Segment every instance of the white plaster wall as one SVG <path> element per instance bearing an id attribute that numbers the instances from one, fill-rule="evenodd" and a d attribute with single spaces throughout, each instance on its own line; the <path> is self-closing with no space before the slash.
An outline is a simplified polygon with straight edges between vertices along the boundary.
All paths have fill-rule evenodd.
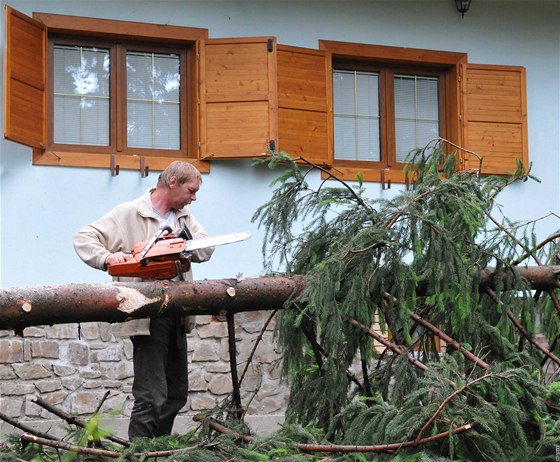
<path id="1" fill-rule="evenodd" d="M 283 44 L 317 48 L 319 39 L 348 41 L 469 53 L 469 63 L 519 65 L 527 67 L 529 151 L 534 173 L 543 183 L 528 182 L 515 186 L 500 198 L 506 213 L 514 219 L 533 219 L 559 210 L 560 101 L 560 0 L 475 0 L 463 19 L 455 10 L 454 0 L 392 0 L 334 1 L 315 0 L 287 1 L 236 1 L 192 0 L 170 1 L 12 0 L 5 3 L 29 15 L 35 11 L 207 28 L 210 38 L 273 35 Z M 72 245 L 73 235 L 80 227 L 101 215 L 117 203 L 137 196 L 156 183 L 156 171 L 143 180 L 138 172 L 124 171 L 112 178 L 109 170 L 31 166 L 31 149 L 2 139 L 0 143 L 0 287 L 108 281 L 108 275 L 87 267 L 75 255 Z M 260 276 L 262 269 L 262 234 L 250 220 L 254 212 L 270 195 L 269 183 L 275 175 L 267 170 L 250 167 L 250 161 L 221 161 L 212 163 L 211 173 L 205 176 L 198 200 L 191 208 L 211 235 L 243 230 L 251 231 L 254 236 L 250 241 L 217 249 L 211 261 L 195 268 L 195 277 L 213 279 L 231 277 L 241 271 L 247 277 Z M 544 235 L 558 228 L 558 218 L 554 216 L 540 222 L 539 232 Z M 378 183 L 368 187 L 371 195 L 394 195 L 399 188 L 382 191 Z M 4 37 L 3 17 L 0 28 Z"/>

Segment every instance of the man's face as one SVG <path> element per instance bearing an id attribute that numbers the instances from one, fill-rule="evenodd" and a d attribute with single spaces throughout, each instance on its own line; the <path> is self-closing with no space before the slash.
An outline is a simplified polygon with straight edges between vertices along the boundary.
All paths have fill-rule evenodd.
<path id="1" fill-rule="evenodd" d="M 176 187 L 174 189 L 174 209 L 180 209 L 191 203 L 196 200 L 196 195 L 200 188 L 200 183 L 198 179 L 194 179 L 185 183 L 181 184 L 176 183 Z"/>

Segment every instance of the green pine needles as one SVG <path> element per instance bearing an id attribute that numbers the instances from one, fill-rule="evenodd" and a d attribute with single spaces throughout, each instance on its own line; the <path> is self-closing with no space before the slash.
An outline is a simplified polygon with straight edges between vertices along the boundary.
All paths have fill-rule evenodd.
<path id="1" fill-rule="evenodd" d="M 518 224 L 492 214 L 501 210 L 494 198 L 512 183 L 529 179 L 521 165 L 509 178 L 456 171 L 455 153 L 445 155 L 446 141 L 437 140 L 411 154 L 406 170 L 412 185 L 390 198 L 370 199 L 360 178 L 352 185 L 337 178 L 335 174 L 302 159 L 295 160 L 283 152 L 255 162 L 283 170 L 273 185 L 272 199 L 258 209 L 253 218 L 265 231 L 264 251 L 267 269 L 306 276 L 306 286 L 302 294 L 278 314 L 277 337 L 283 356 L 283 371 L 291 380 L 291 393 L 287 416 L 289 422 L 323 428 L 326 440 L 342 445 L 387 445 L 403 443 L 398 449 L 386 451 L 407 460 L 554 460 L 560 441 L 557 422 L 560 403 L 547 392 L 558 378 L 558 365 L 559 306 L 554 296 L 532 291 L 529 283 L 515 273 L 516 266 L 527 261 L 553 263 L 557 250 L 553 239 L 537 244 L 533 223 Z M 544 355 L 530 340 L 537 334 L 538 314 L 552 348 Z M 485 269 L 493 268 L 492 285 L 483 279 Z M 317 181 L 316 169 L 335 182 Z M 557 374 L 544 374 L 549 371 L 552 363 Z"/>

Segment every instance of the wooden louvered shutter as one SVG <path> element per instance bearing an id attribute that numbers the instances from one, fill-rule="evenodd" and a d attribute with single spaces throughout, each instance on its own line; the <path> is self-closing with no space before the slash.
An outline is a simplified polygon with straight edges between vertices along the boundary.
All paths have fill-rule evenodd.
<path id="1" fill-rule="evenodd" d="M 466 64 L 466 78 L 463 89 L 464 99 L 464 111 L 463 138 L 465 147 L 483 157 L 482 174 L 508 174 L 516 170 L 516 159 L 521 159 L 526 169 L 528 165 L 528 147 L 525 69 L 521 67 Z M 479 169 L 479 161 L 475 156 L 465 155 L 464 166 L 468 169 Z"/>
<path id="2" fill-rule="evenodd" d="M 46 141 L 46 46 L 47 34 L 46 27 L 41 23 L 5 5 L 5 40 L 6 46 L 5 67 L 4 122 L 4 138 L 35 148 L 44 148 Z"/>

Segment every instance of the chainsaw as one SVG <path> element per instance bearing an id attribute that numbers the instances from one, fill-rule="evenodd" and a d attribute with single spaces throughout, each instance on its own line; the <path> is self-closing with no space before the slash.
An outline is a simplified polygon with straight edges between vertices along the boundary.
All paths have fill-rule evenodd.
<path id="1" fill-rule="evenodd" d="M 144 279 L 154 279 L 161 280 L 172 279 L 178 276 L 182 279 L 182 274 L 190 269 L 191 256 L 194 250 L 217 246 L 247 240 L 251 235 L 247 232 L 236 233 L 199 239 L 194 239 L 183 230 L 177 235 L 173 233 L 169 226 L 163 226 L 151 238 L 141 241 L 135 245 L 132 251 L 132 259 L 125 262 L 108 265 L 107 270 L 111 276 L 120 277 L 136 277 Z"/>

